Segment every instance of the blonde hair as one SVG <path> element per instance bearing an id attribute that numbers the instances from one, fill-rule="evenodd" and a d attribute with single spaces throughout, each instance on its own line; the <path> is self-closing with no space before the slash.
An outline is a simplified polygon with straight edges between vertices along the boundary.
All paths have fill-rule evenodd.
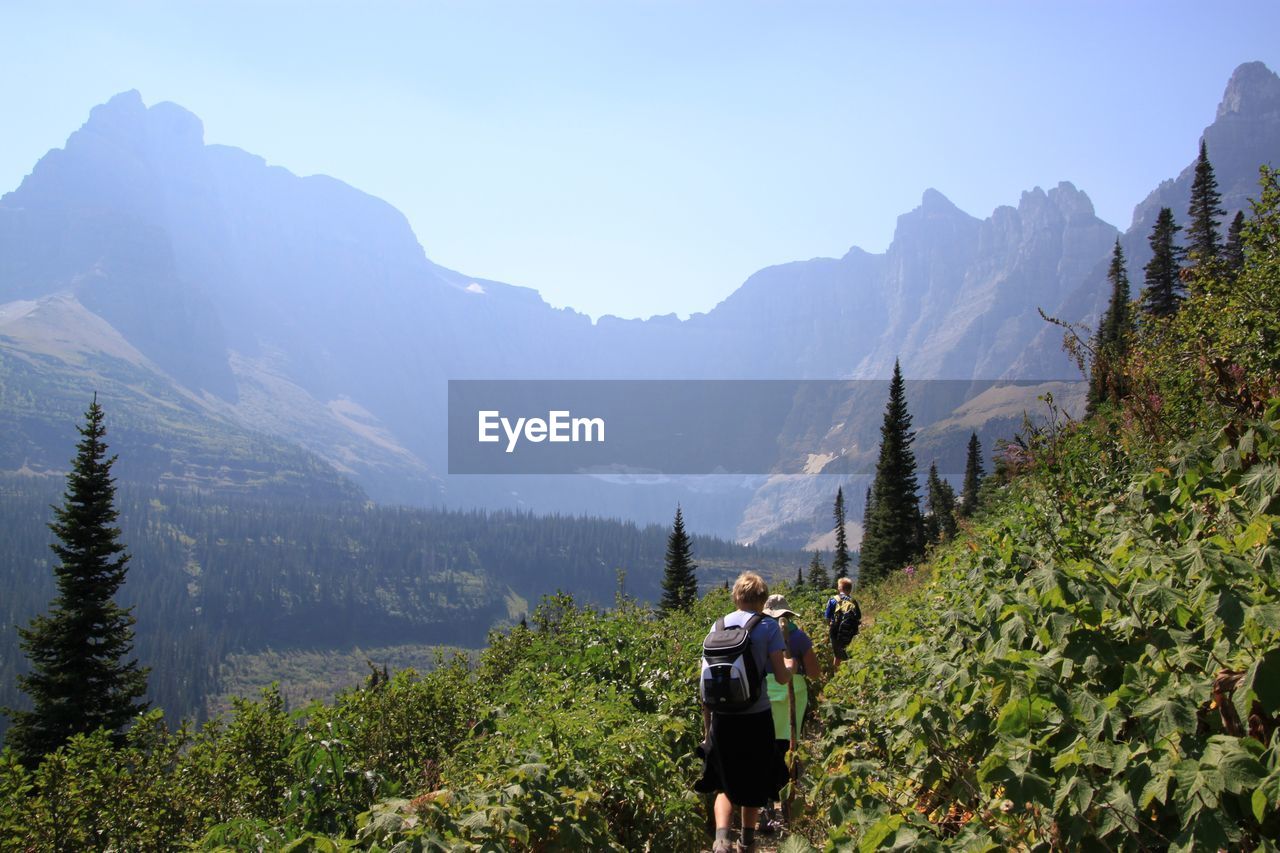
<path id="1" fill-rule="evenodd" d="M 842 577 L 837 580 L 837 589 L 841 592 L 847 593 L 851 592 L 853 584 L 851 579 L 847 577 Z"/>
<path id="2" fill-rule="evenodd" d="M 732 594 L 735 605 L 744 610 L 759 610 L 765 603 L 769 594 L 767 585 L 763 578 L 755 572 L 748 571 L 741 574 L 734 583 Z"/>

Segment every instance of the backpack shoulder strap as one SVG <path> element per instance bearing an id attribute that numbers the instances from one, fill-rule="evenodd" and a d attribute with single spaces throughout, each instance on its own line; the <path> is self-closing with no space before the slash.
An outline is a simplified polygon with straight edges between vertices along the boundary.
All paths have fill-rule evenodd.
<path id="1" fill-rule="evenodd" d="M 754 613 L 742 627 L 743 627 L 749 635 L 761 621 L 765 617 L 760 613 Z"/>
<path id="2" fill-rule="evenodd" d="M 714 631 L 724 631 L 726 628 L 725 621 L 725 617 L 721 615 L 717 620 L 713 628 Z"/>

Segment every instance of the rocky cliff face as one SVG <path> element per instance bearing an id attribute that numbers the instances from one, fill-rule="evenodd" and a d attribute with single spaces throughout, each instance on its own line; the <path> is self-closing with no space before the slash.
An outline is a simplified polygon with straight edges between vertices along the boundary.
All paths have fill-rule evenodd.
<path id="1" fill-rule="evenodd" d="M 885 376 L 900 353 L 906 373 L 912 377 L 978 379 L 1003 376 L 1017 354 L 1042 323 L 1035 307 L 1057 300 L 1080 282 L 1095 256 L 1114 240 L 1115 229 L 1098 219 L 1087 196 L 1066 182 L 1046 192 L 1038 188 L 1023 194 L 1017 208 L 1001 207 L 981 223 L 935 201 L 939 213 L 896 237 L 888 253 L 900 273 L 883 285 L 897 297 L 882 337 L 859 368 L 864 375 Z M 912 217 L 928 210 L 928 195 L 925 204 Z"/>
<path id="2" fill-rule="evenodd" d="M 1280 78 L 1259 61 L 1239 65 L 1228 83 L 1213 122 L 1202 133 L 1227 214 L 1222 229 L 1239 210 L 1250 211 L 1249 199 L 1256 197 L 1259 166 L 1280 164 Z M 1195 162 L 1198 152 L 1198 141 L 1187 140 L 1188 164 L 1177 177 L 1165 180 L 1135 207 L 1133 220 L 1120 239 L 1126 256 L 1133 295 L 1137 298 L 1143 285 L 1143 268 L 1152 256 L 1148 240 L 1160 208 L 1170 207 L 1178 224 L 1185 226 Z M 1045 303 L 1046 310 L 1061 318 L 1090 325 L 1101 315 L 1110 291 L 1105 281 L 1109 255 L 1098 258 L 1088 276 L 1058 303 Z M 1024 375 L 1062 370 L 1066 362 L 1060 351 L 1060 333 L 1042 328 L 1013 363 L 1011 374 Z"/>

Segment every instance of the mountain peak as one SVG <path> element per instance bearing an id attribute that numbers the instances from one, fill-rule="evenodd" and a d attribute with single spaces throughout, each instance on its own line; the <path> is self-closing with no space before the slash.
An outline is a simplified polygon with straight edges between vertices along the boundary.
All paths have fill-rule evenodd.
<path id="1" fill-rule="evenodd" d="M 1088 195 L 1068 181 L 1063 181 L 1048 191 L 1047 196 L 1065 214 L 1069 216 L 1079 216 L 1094 217 L 1095 211 L 1092 202 Z"/>
<path id="2" fill-rule="evenodd" d="M 115 94 L 106 102 L 92 108 L 91 113 L 118 113 L 122 114 L 129 113 L 137 114 L 143 112 L 146 108 L 140 93 L 136 88 Z"/>
<path id="3" fill-rule="evenodd" d="M 101 132 L 117 132 L 145 120 L 147 109 L 138 90 L 134 89 L 116 94 L 106 102 L 91 108 L 88 119 L 82 127 Z"/>
<path id="4" fill-rule="evenodd" d="M 1234 71 L 1228 83 L 1222 100 L 1217 111 L 1217 118 L 1221 119 L 1233 113 L 1250 112 L 1268 112 L 1280 109 L 1280 78 L 1262 62 L 1255 61 L 1242 64 Z"/>
<path id="5" fill-rule="evenodd" d="M 943 194 L 939 191 L 933 188 L 928 188 L 923 193 L 920 206 L 927 210 L 943 210 L 956 209 L 954 204 Z"/>
<path id="6" fill-rule="evenodd" d="M 145 105 L 139 92 L 135 89 L 116 94 L 105 103 L 93 107 L 81 131 L 92 135 L 124 140 L 165 139 L 187 145 L 203 145 L 203 124 L 198 117 L 179 105 L 169 102 L 158 103 L 149 108 Z"/>

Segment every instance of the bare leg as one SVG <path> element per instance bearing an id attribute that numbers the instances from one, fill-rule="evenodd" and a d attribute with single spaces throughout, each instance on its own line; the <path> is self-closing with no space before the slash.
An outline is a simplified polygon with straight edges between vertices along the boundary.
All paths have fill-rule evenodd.
<path id="1" fill-rule="evenodd" d="M 714 803 L 714 811 L 716 830 L 716 841 L 712 851 L 728 851 L 733 850 L 732 837 L 731 833 L 733 814 L 733 805 L 725 793 L 718 793 Z"/>
<path id="2" fill-rule="evenodd" d="M 714 806 L 715 824 L 717 829 L 728 829 L 732 827 L 732 811 L 733 807 L 726 794 L 720 792 L 716 798 Z"/>

